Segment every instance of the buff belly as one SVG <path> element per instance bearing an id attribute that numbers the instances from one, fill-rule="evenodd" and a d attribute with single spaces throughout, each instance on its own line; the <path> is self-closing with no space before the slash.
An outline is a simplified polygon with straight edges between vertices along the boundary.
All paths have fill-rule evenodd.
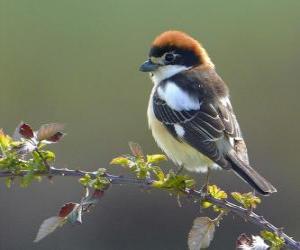
<path id="1" fill-rule="evenodd" d="M 204 155 L 186 143 L 184 142 L 180 142 L 172 136 L 161 122 L 157 120 L 154 114 L 152 106 L 152 98 L 150 98 L 147 115 L 148 115 L 148 120 L 149 126 L 152 132 L 153 137 L 158 145 L 175 164 L 182 166 L 189 171 L 195 172 L 199 172 L 206 173 L 208 168 L 220 168 L 220 167 Z"/>

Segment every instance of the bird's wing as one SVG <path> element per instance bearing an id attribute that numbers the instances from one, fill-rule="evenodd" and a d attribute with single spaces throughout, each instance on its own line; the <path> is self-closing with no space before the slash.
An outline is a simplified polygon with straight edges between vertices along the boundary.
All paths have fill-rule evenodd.
<path id="1" fill-rule="evenodd" d="M 221 102 L 215 102 L 207 100 L 202 100 L 193 97 L 193 100 L 199 102 L 198 109 L 185 109 L 183 104 L 178 106 L 177 110 L 168 98 L 161 98 L 161 95 L 156 91 L 153 96 L 153 110 L 156 117 L 159 121 L 163 123 L 173 136 L 180 141 L 184 141 L 205 155 L 224 168 L 228 168 L 228 163 L 224 155 L 224 150 L 229 146 L 235 149 L 233 144 L 236 138 L 241 138 L 239 127 L 232 110 L 230 107 Z M 174 98 L 178 98 L 176 94 L 172 93 Z M 187 92 L 186 95 L 184 99 L 188 96 Z"/>
<path id="2" fill-rule="evenodd" d="M 221 103 L 221 104 L 218 105 L 219 114 L 221 118 L 224 125 L 224 132 L 229 140 L 231 141 L 231 144 L 237 155 L 242 161 L 248 164 L 249 164 L 249 162 L 247 150 L 245 142 L 242 136 L 242 134 L 236 117 L 233 111 L 229 98 L 224 98 Z"/>

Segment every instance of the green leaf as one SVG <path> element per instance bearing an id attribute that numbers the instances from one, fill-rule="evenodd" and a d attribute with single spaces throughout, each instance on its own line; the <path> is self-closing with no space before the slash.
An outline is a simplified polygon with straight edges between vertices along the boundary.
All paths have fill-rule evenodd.
<path id="1" fill-rule="evenodd" d="M 209 185 L 208 188 L 208 193 L 213 197 L 216 199 L 227 199 L 227 193 L 215 185 Z"/>
<path id="2" fill-rule="evenodd" d="M 159 188 L 168 189 L 172 191 L 179 192 L 183 192 L 187 189 L 193 189 L 195 186 L 195 181 L 188 176 L 184 175 L 185 176 L 180 175 L 176 175 L 173 171 L 170 171 L 163 180 L 154 181 L 152 184 L 153 187 Z"/>
<path id="3" fill-rule="evenodd" d="M 238 192 L 232 192 L 231 194 L 234 199 L 240 203 L 246 208 L 256 208 L 259 203 L 261 203 L 261 199 L 259 197 L 255 196 L 254 196 L 252 192 L 242 194 Z"/>
<path id="4" fill-rule="evenodd" d="M 213 204 L 210 202 L 203 200 L 205 201 L 201 201 L 201 207 L 206 208 L 208 208 L 212 206 Z"/>
<path id="5" fill-rule="evenodd" d="M 161 168 L 157 166 L 153 166 L 152 169 L 153 172 L 155 176 L 158 181 L 164 181 L 165 177 L 165 175 Z"/>
<path id="6" fill-rule="evenodd" d="M 147 155 L 147 163 L 158 163 L 162 161 L 166 161 L 167 159 L 167 157 L 165 155 L 161 154 L 157 154 L 153 155 Z"/>
<path id="7" fill-rule="evenodd" d="M 0 144 L 1 150 L 4 154 L 5 152 L 9 147 L 12 141 L 12 138 L 4 133 L 2 129 L 0 129 Z"/>
<path id="8" fill-rule="evenodd" d="M 93 188 L 97 190 L 101 190 L 105 189 L 109 186 L 110 182 L 111 181 L 107 178 L 103 176 L 106 170 L 107 169 L 100 169 L 99 168 L 98 173 L 96 178 L 92 178 L 89 174 L 84 174 L 86 175 L 79 179 L 79 182 L 84 186 Z"/>
<path id="9" fill-rule="evenodd" d="M 39 152 L 45 161 L 46 160 L 48 162 L 53 162 L 55 160 L 55 156 L 54 152 L 50 151 L 46 150 L 48 151 L 40 150 Z M 40 158 L 39 154 L 38 157 Z"/>
<path id="10" fill-rule="evenodd" d="M 107 189 L 108 185 L 109 187 L 110 182 L 108 178 L 104 177 L 100 177 L 102 176 L 98 177 L 94 179 L 89 182 L 89 186 L 93 188 L 94 189 L 98 190 L 102 190 Z"/>
<path id="11" fill-rule="evenodd" d="M 150 172 L 152 169 L 152 167 L 148 165 L 148 164 L 143 161 L 136 160 L 138 161 L 133 165 L 131 166 L 131 170 L 135 172 L 138 179 L 144 179 L 150 176 Z"/>
<path id="12" fill-rule="evenodd" d="M 285 243 L 284 239 L 280 237 L 276 234 L 272 232 L 265 230 L 264 230 L 260 232 L 260 233 L 263 238 L 271 243 L 271 249 L 278 249 L 278 250 L 282 248 L 285 244 Z"/>
<path id="13" fill-rule="evenodd" d="M 40 150 L 39 153 L 35 151 L 33 152 L 32 153 L 33 159 L 30 161 L 29 162 L 31 163 L 31 167 L 35 170 L 44 171 L 46 170 L 46 167 L 44 161 L 48 162 L 46 163 L 53 162 L 55 159 L 55 155 L 52 151 L 48 151 Z"/>
<path id="14" fill-rule="evenodd" d="M 243 201 L 243 198 L 241 193 L 237 192 L 232 192 L 231 194 L 234 199 L 240 203 L 244 202 Z"/>
<path id="15" fill-rule="evenodd" d="M 113 159 L 112 160 L 110 163 L 110 164 L 114 165 L 129 166 L 131 162 L 128 158 L 124 157 L 117 157 Z"/>
<path id="16" fill-rule="evenodd" d="M 97 171 L 97 175 L 100 176 L 104 176 L 107 171 L 107 169 L 103 168 L 99 168 Z"/>
<path id="17" fill-rule="evenodd" d="M 208 194 L 209 194 L 214 198 L 219 200 L 226 199 L 227 199 L 228 196 L 227 193 L 215 185 L 209 185 L 207 188 Z M 201 202 L 201 206 L 204 208 L 208 208 L 212 206 L 214 211 L 217 212 L 219 212 L 223 210 L 217 206 L 206 200 L 202 200 Z"/>
<path id="18" fill-rule="evenodd" d="M 79 182 L 84 186 L 88 186 L 91 180 L 91 176 L 89 174 L 85 174 L 85 176 L 79 179 Z"/>

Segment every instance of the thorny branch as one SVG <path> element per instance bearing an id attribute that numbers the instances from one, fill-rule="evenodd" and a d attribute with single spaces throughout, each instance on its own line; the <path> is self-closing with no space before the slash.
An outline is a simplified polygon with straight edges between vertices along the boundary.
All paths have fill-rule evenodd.
<path id="1" fill-rule="evenodd" d="M 190 189 L 186 189 L 185 192 L 187 196 L 192 197 L 199 199 L 204 199 L 222 208 L 227 210 L 240 217 L 258 226 L 259 228 L 268 230 L 276 233 L 283 238 L 287 247 L 291 249 L 300 250 L 300 242 L 296 241 L 289 236 L 284 233 L 282 229 L 278 228 L 264 218 L 264 217 L 257 214 L 250 210 L 237 205 L 226 200 L 221 200 L 217 199 L 206 193 Z M 60 168 L 50 167 L 49 171 L 45 171 L 35 172 L 35 174 L 42 176 L 67 176 L 82 177 L 87 174 L 92 177 L 96 177 L 97 172 L 91 172 L 79 170 L 75 170 L 64 168 Z M 145 180 L 129 177 L 107 174 L 109 173 L 105 173 L 105 177 L 109 179 L 111 184 L 133 184 L 146 187 L 150 187 L 154 180 L 149 178 Z M 0 177 L 7 177 L 24 176 L 29 172 L 25 170 L 20 172 L 16 174 L 10 171 L 0 171 Z"/>

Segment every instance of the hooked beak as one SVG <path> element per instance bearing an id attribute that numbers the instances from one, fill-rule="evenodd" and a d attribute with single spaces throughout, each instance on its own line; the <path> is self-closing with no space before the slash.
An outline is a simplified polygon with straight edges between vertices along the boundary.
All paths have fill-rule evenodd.
<path id="1" fill-rule="evenodd" d="M 160 65 L 158 64 L 153 63 L 150 59 L 146 61 L 140 66 L 139 70 L 143 72 L 150 72 L 154 71 L 158 69 Z"/>

